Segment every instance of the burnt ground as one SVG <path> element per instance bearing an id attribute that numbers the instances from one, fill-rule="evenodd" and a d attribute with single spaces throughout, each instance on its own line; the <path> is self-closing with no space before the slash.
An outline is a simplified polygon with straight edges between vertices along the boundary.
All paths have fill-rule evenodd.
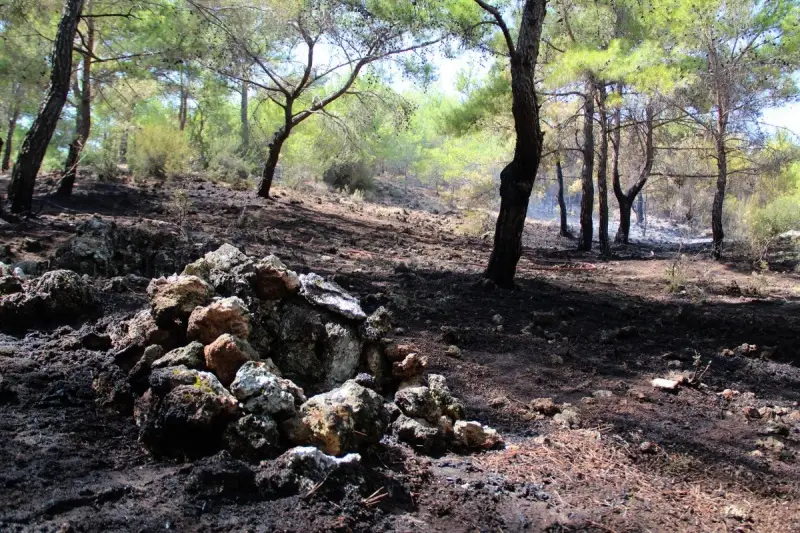
<path id="1" fill-rule="evenodd" d="M 328 192 L 280 190 L 273 202 L 256 199 L 250 194 L 191 179 L 179 185 L 189 191 L 189 205 L 177 206 L 173 184 L 83 184 L 68 202 L 42 202 L 37 219 L 0 227 L 0 244 L 9 244 L 15 260 L 44 260 L 73 233 L 77 223 L 96 213 L 126 225 L 148 224 L 179 236 L 197 249 L 211 242 L 230 242 L 251 255 L 277 254 L 296 271 L 326 274 L 359 296 L 368 311 L 385 304 L 394 312 L 397 339 L 416 344 L 431 360 L 431 370 L 446 375 L 454 393 L 465 401 L 468 417 L 500 430 L 507 448 L 473 455 L 416 456 L 409 448 L 388 444 L 364 454 L 371 473 L 362 493 L 338 494 L 334 491 L 253 500 L 245 489 L 221 496 L 187 491 L 193 464 L 155 461 L 137 444 L 133 419 L 96 409 L 90 382 L 111 354 L 84 348 L 79 341 L 82 330 L 125 318 L 145 303 L 143 288 L 121 293 L 103 292 L 104 280 L 93 281 L 103 295 L 102 313 L 15 337 L 0 335 L 0 531 L 586 531 L 597 532 L 694 531 L 800 531 L 800 422 L 779 426 L 767 414 L 759 419 L 745 417 L 745 407 L 799 408 L 800 389 L 800 276 L 784 261 L 780 271 L 754 275 L 744 258 L 714 264 L 698 249 L 682 256 L 666 247 L 631 246 L 618 250 L 611 261 L 572 251 L 573 243 L 552 238 L 553 228 L 531 224 L 514 292 L 482 285 L 480 273 L 491 249 L 488 241 L 462 234 L 460 214 L 439 215 L 396 205 L 364 203 Z M 652 389 L 650 379 L 693 370 L 695 353 L 711 365 L 700 387 L 682 387 L 674 394 Z M 580 418 L 562 423 L 531 410 L 531 400 L 545 397 L 575 405 Z M 389 495 L 376 502 L 363 499 L 378 487 Z M 445 354 L 450 343 L 462 349 L 460 359 Z M 727 388 L 740 392 L 730 401 L 717 394 Z M 753 351 L 722 352 L 744 344 L 755 345 Z"/>

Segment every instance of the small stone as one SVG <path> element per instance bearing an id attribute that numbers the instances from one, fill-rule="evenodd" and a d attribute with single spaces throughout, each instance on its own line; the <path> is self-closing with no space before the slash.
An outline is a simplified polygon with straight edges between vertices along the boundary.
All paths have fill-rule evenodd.
<path id="1" fill-rule="evenodd" d="M 282 261 L 274 255 L 270 255 L 255 264 L 255 271 L 256 275 L 254 283 L 254 287 L 258 297 L 267 300 L 277 300 L 285 298 L 298 292 L 301 286 L 300 279 L 294 271 L 288 269 Z"/>
<path id="2" fill-rule="evenodd" d="M 238 370 L 246 361 L 254 361 L 258 359 L 258 355 L 248 342 L 228 334 L 223 334 L 211 344 L 204 348 L 204 355 L 206 367 L 215 373 L 223 385 L 227 386 L 231 384 L 235 378 Z"/>
<path id="3" fill-rule="evenodd" d="M 375 378 L 370 374 L 361 372 L 354 378 L 357 383 L 362 386 L 369 389 L 375 390 L 376 388 Z"/>
<path id="4" fill-rule="evenodd" d="M 503 407 L 507 405 L 507 400 L 506 398 L 501 396 L 502 397 L 498 397 L 492 398 L 489 402 L 489 406 L 493 408 L 499 408 Z"/>
<path id="5" fill-rule="evenodd" d="M 237 371 L 235 379 L 230 387 L 231 393 L 241 402 L 244 409 L 249 412 L 259 414 L 267 414 L 280 419 L 287 418 L 296 415 L 297 407 L 306 401 L 303 389 L 299 387 L 289 380 L 281 378 L 272 372 L 274 366 L 264 362 L 248 361 Z"/>
<path id="6" fill-rule="evenodd" d="M 498 314 L 496 314 L 492 316 L 492 322 L 496 325 L 501 325 L 504 323 L 504 319 L 502 315 Z"/>
<path id="7" fill-rule="evenodd" d="M 736 505 L 727 505 L 723 510 L 723 515 L 727 518 L 742 521 L 747 521 L 749 518 L 749 514 L 743 507 Z"/>
<path id="8" fill-rule="evenodd" d="M 650 441 L 645 441 L 640 444 L 639 449 L 641 453 L 648 454 L 654 454 L 659 452 L 660 447 L 656 444 Z"/>
<path id="9" fill-rule="evenodd" d="M 730 402 L 731 401 L 737 396 L 740 394 L 739 391 L 731 389 L 726 389 L 719 393 L 719 394 L 723 399 Z"/>
<path id="10" fill-rule="evenodd" d="M 761 418 L 761 414 L 760 414 L 758 409 L 754 407 L 750 406 L 743 408 L 743 412 L 746 418 L 753 419 L 759 419 Z"/>
<path id="11" fill-rule="evenodd" d="M 250 460 L 259 460 L 277 457 L 280 453 L 280 437 L 277 424 L 271 417 L 264 415 L 247 414 L 228 426 L 223 436 L 224 446 L 236 456 L 246 458 Z"/>
<path id="12" fill-rule="evenodd" d="M 462 354 L 461 350 L 458 346 L 454 345 L 449 345 L 446 350 L 445 354 L 448 356 L 456 358 L 461 358 Z"/>
<path id="13" fill-rule="evenodd" d="M 578 411 L 573 408 L 570 407 L 566 408 L 562 408 L 562 411 L 553 416 L 553 422 L 565 428 L 576 428 L 580 426 L 581 420 Z"/>
<path id="14" fill-rule="evenodd" d="M 367 317 L 357 299 L 336 284 L 325 280 L 320 276 L 311 272 L 310 274 L 304 274 L 299 277 L 301 285 L 300 294 L 304 296 L 307 301 L 313 305 L 325 308 L 353 320 L 364 321 Z"/>
<path id="15" fill-rule="evenodd" d="M 606 398 L 613 397 L 614 395 L 612 391 L 608 390 L 597 390 L 592 393 L 593 398 Z"/>
<path id="16" fill-rule="evenodd" d="M 460 420 L 455 423 L 454 428 L 454 437 L 456 444 L 469 449 L 491 449 L 503 445 L 503 440 L 495 430 L 476 421 L 466 421 Z"/>
<path id="17" fill-rule="evenodd" d="M 403 381 L 409 380 L 422 374 L 428 366 L 428 361 L 427 357 L 414 353 L 408 355 L 401 361 L 393 363 L 392 369 L 392 373 L 394 377 Z"/>
<path id="18" fill-rule="evenodd" d="M 419 350 L 415 346 L 408 344 L 389 344 L 384 351 L 386 356 L 391 362 L 402 361 L 407 356 L 412 353 L 417 353 Z"/>
<path id="19" fill-rule="evenodd" d="M 553 416 L 561 412 L 561 408 L 553 402 L 552 398 L 538 398 L 531 401 L 530 406 L 532 410 L 546 416 Z"/>
<path id="20" fill-rule="evenodd" d="M 669 379 L 660 378 L 656 378 L 651 381 L 652 387 L 667 391 L 673 391 L 677 390 L 680 381 Z"/>
<path id="21" fill-rule="evenodd" d="M 195 341 L 186 346 L 174 349 L 151 364 L 153 369 L 184 365 L 191 369 L 198 369 L 204 367 L 204 345 L 199 342 Z"/>
<path id="22" fill-rule="evenodd" d="M 195 276 L 172 276 L 168 278 L 153 279 L 148 286 L 147 290 L 150 300 L 152 315 L 156 323 L 160 327 L 171 328 L 178 322 L 185 323 L 191 314 L 197 306 L 203 306 L 209 303 L 213 294 L 213 290 L 209 284 Z"/>

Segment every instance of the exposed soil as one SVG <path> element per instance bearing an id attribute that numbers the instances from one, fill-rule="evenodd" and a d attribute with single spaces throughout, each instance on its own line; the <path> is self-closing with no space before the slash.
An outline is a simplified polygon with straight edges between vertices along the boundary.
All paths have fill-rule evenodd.
<path id="1" fill-rule="evenodd" d="M 90 328 L 126 318 L 146 302 L 143 287 L 120 293 L 102 290 L 107 280 L 92 281 L 102 294 L 103 312 L 18 337 L 0 336 L 0 531 L 561 531 L 624 532 L 653 531 L 800 531 L 800 423 L 745 417 L 745 407 L 797 410 L 800 399 L 800 277 L 786 261 L 779 271 L 753 275 L 744 258 L 716 264 L 694 249 L 680 261 L 675 249 L 640 245 L 618 249 L 612 261 L 572 251 L 573 243 L 552 238 L 550 227 L 530 225 L 516 291 L 502 291 L 482 283 L 481 272 L 490 251 L 490 241 L 460 234 L 459 213 L 438 214 L 392 205 L 360 203 L 349 197 L 326 193 L 279 190 L 276 200 L 262 201 L 247 193 L 191 180 L 179 185 L 95 184 L 78 188 L 73 198 L 57 205 L 46 201 L 37 219 L 0 227 L 0 245 L 9 244 L 14 260 L 44 261 L 72 234 L 77 223 L 96 213 L 127 226 L 147 223 L 188 240 L 186 250 L 200 250 L 210 242 L 230 242 L 254 257 L 275 253 L 295 270 L 327 275 L 360 297 L 367 312 L 386 304 L 394 313 L 397 338 L 417 345 L 431 360 L 430 370 L 446 375 L 454 393 L 465 401 L 468 417 L 500 430 L 507 443 L 505 450 L 428 458 L 390 442 L 364 454 L 370 473 L 367 487 L 353 493 L 324 490 L 283 498 L 251 499 L 245 491 L 222 496 L 186 490 L 193 464 L 155 461 L 138 445 L 133 419 L 96 409 L 90 382 L 111 354 L 83 347 L 80 336 Z M 711 364 L 699 387 L 683 386 L 674 394 L 653 389 L 651 379 L 694 370 L 696 352 L 702 369 Z M 573 404 L 580 415 L 569 427 L 531 409 L 531 400 L 544 397 Z M 190 205 L 186 214 L 173 207 L 176 186 L 189 190 Z M 445 355 L 449 344 L 460 347 L 461 358 Z M 375 501 L 365 498 L 382 487 L 388 495 Z M 725 388 L 740 391 L 730 401 L 719 395 Z"/>

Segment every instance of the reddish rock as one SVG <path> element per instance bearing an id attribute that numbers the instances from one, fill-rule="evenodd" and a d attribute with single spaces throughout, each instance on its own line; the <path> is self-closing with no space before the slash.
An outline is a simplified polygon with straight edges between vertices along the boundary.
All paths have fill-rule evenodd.
<path id="1" fill-rule="evenodd" d="M 227 333 L 246 340 L 250 334 L 250 315 L 243 301 L 236 297 L 230 297 L 212 302 L 209 306 L 195 308 L 189 318 L 187 336 L 189 340 L 197 340 L 205 344 L 210 344 L 220 336 Z"/>
<path id="2" fill-rule="evenodd" d="M 258 359 L 258 355 L 248 342 L 228 334 L 223 334 L 204 349 L 204 355 L 207 368 L 215 373 L 221 383 L 227 387 L 233 382 L 239 369 L 245 362 Z"/>

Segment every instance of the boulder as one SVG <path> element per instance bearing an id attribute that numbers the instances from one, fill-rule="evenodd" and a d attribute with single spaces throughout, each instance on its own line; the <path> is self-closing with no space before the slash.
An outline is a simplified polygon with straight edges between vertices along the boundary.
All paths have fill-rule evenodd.
<path id="1" fill-rule="evenodd" d="M 141 394 L 148 388 L 149 377 L 153 363 L 164 355 L 164 351 L 162 347 L 158 345 L 152 345 L 145 348 L 142 356 L 133 367 L 129 373 L 128 378 L 134 393 Z"/>
<path id="2" fill-rule="evenodd" d="M 379 307 L 376 311 L 369 316 L 360 326 L 360 333 L 363 339 L 368 341 L 377 342 L 391 332 L 391 313 L 384 307 Z"/>
<path id="3" fill-rule="evenodd" d="M 117 350 L 114 356 L 116 364 L 126 371 L 130 370 L 142 355 L 145 347 L 156 343 L 168 349 L 175 345 L 175 333 L 158 327 L 149 308 L 137 313 L 134 317 L 118 326 L 109 329 L 113 347 Z"/>
<path id="4" fill-rule="evenodd" d="M 193 498 L 205 500 L 222 500 L 234 502 L 247 501 L 257 499 L 259 495 L 255 473 L 246 463 L 232 458 L 227 451 L 222 451 L 213 456 L 201 460 L 193 465 L 185 485 L 186 492 Z"/>
<path id="5" fill-rule="evenodd" d="M 212 343 L 204 348 L 204 355 L 206 367 L 217 375 L 221 383 L 227 386 L 233 382 L 239 369 L 245 362 L 258 360 L 259 356 L 248 342 L 228 334 L 223 334 Z"/>
<path id="6" fill-rule="evenodd" d="M 352 320 L 362 321 L 366 319 L 366 315 L 362 309 L 357 299 L 348 293 L 337 284 L 327 281 L 317 274 L 311 273 L 299 276 L 301 287 L 300 293 L 309 303 L 329 310 Z"/>
<path id="7" fill-rule="evenodd" d="M 418 352 L 418 349 L 414 345 L 406 344 L 389 344 L 385 350 L 386 357 L 392 362 L 399 362 L 404 360 L 410 354 Z"/>
<path id="8" fill-rule="evenodd" d="M 395 395 L 395 403 L 407 417 L 424 419 L 433 424 L 438 422 L 439 418 L 443 414 L 441 408 L 437 403 L 429 387 L 423 386 L 410 386 L 397 391 Z"/>
<path id="9" fill-rule="evenodd" d="M 204 345 L 200 342 L 195 341 L 186 346 L 174 349 L 155 361 L 151 365 L 153 369 L 178 366 L 184 366 L 191 369 L 199 369 L 204 367 Z"/>
<path id="10" fill-rule="evenodd" d="M 444 376 L 436 374 L 430 374 L 428 377 L 428 386 L 431 392 L 432 397 L 441 410 L 443 414 L 455 421 L 463 418 L 465 409 L 463 403 L 458 399 L 453 396 L 448 386 Z"/>
<path id="11" fill-rule="evenodd" d="M 270 255 L 255 264 L 255 271 L 254 288 L 258 297 L 267 300 L 279 300 L 295 294 L 299 291 L 301 284 L 296 272 L 290 270 L 275 255 Z"/>
<path id="12" fill-rule="evenodd" d="M 351 453 L 339 458 L 324 453 L 315 447 L 305 446 L 299 446 L 288 450 L 271 464 L 272 472 L 269 481 L 270 488 L 279 491 L 284 494 L 300 493 L 307 493 L 316 487 L 326 491 L 325 485 L 333 487 L 342 486 L 351 480 L 356 481 L 360 473 L 361 457 L 358 453 Z M 319 486 L 322 482 L 327 480 L 327 484 Z"/>
<path id="13" fill-rule="evenodd" d="M 280 453 L 280 437 L 277 424 L 269 415 L 248 414 L 229 424 L 223 436 L 223 446 L 234 455 L 255 461 L 277 457 Z"/>
<path id="14" fill-rule="evenodd" d="M 71 321 L 93 309 L 96 303 L 90 287 L 77 273 L 67 270 L 55 270 L 44 274 L 40 277 L 30 282 L 25 291 L 3 297 L 0 301 L 0 326 L 4 329 L 12 329 L 16 327 L 26 328 L 32 323 L 42 322 L 47 323 L 62 321 Z"/>
<path id="15" fill-rule="evenodd" d="M 303 390 L 288 379 L 284 379 L 276 375 L 274 364 L 263 362 L 248 361 L 240 368 L 230 388 L 231 392 L 241 403 L 245 410 L 252 413 L 272 415 L 280 419 L 291 417 L 295 415 L 298 407 L 306 400 Z"/>
<path id="16" fill-rule="evenodd" d="M 188 321 L 187 336 L 188 340 L 197 340 L 204 344 L 210 344 L 220 336 L 227 333 L 243 339 L 249 338 L 251 330 L 250 325 L 250 315 L 243 301 L 239 298 L 234 296 L 217 300 L 204 307 L 198 307 L 193 310 Z"/>
<path id="17" fill-rule="evenodd" d="M 503 441 L 499 434 L 493 429 L 474 421 L 457 421 L 454 426 L 454 437 L 456 445 L 469 449 L 491 449 L 503 445 Z"/>
<path id="18" fill-rule="evenodd" d="M 426 369 L 428 365 L 428 358 L 416 353 L 412 353 L 408 355 L 401 361 L 394 362 L 392 366 L 392 373 L 394 377 L 402 381 L 407 381 L 421 375 Z"/>
<path id="19" fill-rule="evenodd" d="M 383 351 L 379 345 L 370 343 L 366 345 L 364 349 L 364 360 L 367 368 L 374 378 L 376 389 L 381 392 L 391 383 L 392 379 L 391 364 L 384 355 Z"/>
<path id="20" fill-rule="evenodd" d="M 326 346 L 327 350 L 326 371 L 326 383 L 328 387 L 338 386 L 354 376 L 358 368 L 362 351 L 362 343 L 355 329 L 345 325 L 334 323 L 325 324 L 326 332 Z"/>
<path id="21" fill-rule="evenodd" d="M 233 245 L 226 243 L 221 246 L 216 250 L 205 254 L 204 261 L 210 270 L 218 270 L 224 272 L 230 272 L 235 268 L 252 262 L 250 258 Z"/>
<path id="22" fill-rule="evenodd" d="M 100 371 L 94 379 L 91 386 L 95 396 L 95 403 L 98 408 L 111 412 L 126 413 L 130 414 L 131 409 L 133 405 L 133 396 L 129 382 L 124 372 L 115 365 L 109 365 L 110 368 Z"/>
<path id="23" fill-rule="evenodd" d="M 134 408 L 134 418 L 140 430 L 139 439 L 152 454 L 176 457 L 197 457 L 213 453 L 221 447 L 223 430 L 237 416 L 237 401 L 212 374 L 179 366 L 155 370 L 150 378 L 151 387 L 138 399 Z"/>
<path id="24" fill-rule="evenodd" d="M 338 389 L 312 397 L 301 406 L 299 415 L 285 422 L 283 427 L 290 441 L 296 444 L 310 444 L 331 455 L 339 456 L 358 449 L 363 446 L 378 443 L 387 427 L 388 415 L 383 406 L 383 400 L 376 392 L 358 385 L 355 381 L 349 380 Z"/>
<path id="25" fill-rule="evenodd" d="M 197 276 L 171 276 L 167 278 L 153 279 L 148 286 L 147 291 L 149 298 L 153 318 L 158 326 L 164 328 L 172 328 L 178 323 L 185 324 L 195 307 L 207 305 L 211 300 L 213 293 L 213 288 Z"/>

